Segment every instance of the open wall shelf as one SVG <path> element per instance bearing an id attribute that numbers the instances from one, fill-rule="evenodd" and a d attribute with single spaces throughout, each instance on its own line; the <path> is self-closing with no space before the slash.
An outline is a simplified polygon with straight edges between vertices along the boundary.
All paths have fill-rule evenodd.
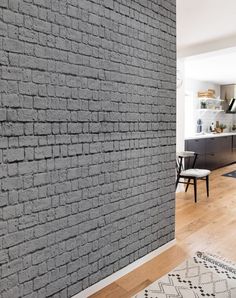
<path id="1" fill-rule="evenodd" d="M 199 101 L 204 101 L 204 102 L 208 101 L 215 102 L 224 102 L 224 100 L 223 99 L 213 98 L 198 97 Z"/>
<path id="2" fill-rule="evenodd" d="M 220 109 L 198 109 L 196 110 L 202 113 L 207 112 L 217 113 L 224 112 L 224 110 Z"/>

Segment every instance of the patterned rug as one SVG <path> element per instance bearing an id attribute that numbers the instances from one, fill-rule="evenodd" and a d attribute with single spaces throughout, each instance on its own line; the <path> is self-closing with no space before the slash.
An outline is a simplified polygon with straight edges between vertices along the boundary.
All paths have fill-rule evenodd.
<path id="1" fill-rule="evenodd" d="M 221 175 L 227 177 L 236 178 L 236 170 L 231 172 Z"/>
<path id="2" fill-rule="evenodd" d="M 133 297 L 134 298 L 196 298 L 205 297 L 228 298 L 236 298 L 236 265 L 220 257 L 207 253 L 197 252 L 195 256 L 186 260 L 172 271 L 155 282 Z"/>

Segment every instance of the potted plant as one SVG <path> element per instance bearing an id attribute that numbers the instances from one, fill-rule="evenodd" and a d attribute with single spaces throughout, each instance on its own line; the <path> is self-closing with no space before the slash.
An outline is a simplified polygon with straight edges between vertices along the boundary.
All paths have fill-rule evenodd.
<path id="1" fill-rule="evenodd" d="M 219 126 L 219 127 L 221 131 L 221 134 L 223 132 L 226 127 L 227 129 L 227 126 L 226 125 L 221 123 Z"/>

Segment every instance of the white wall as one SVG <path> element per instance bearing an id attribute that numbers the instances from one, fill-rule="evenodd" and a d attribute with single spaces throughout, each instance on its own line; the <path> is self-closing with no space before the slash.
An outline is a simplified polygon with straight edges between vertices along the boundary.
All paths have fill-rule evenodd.
<path id="1" fill-rule="evenodd" d="M 210 82 L 206 82 L 190 79 L 192 78 L 186 78 L 185 81 L 185 89 L 187 92 L 190 91 L 196 94 L 195 95 L 197 98 L 197 93 L 202 90 L 202 91 L 210 89 L 214 89 L 216 92 L 216 97 L 220 96 L 220 85 Z"/>
<path id="2" fill-rule="evenodd" d="M 236 119 L 235 115 L 230 114 L 226 114 L 223 112 L 218 113 L 209 111 L 202 111 L 200 112 L 196 110 L 200 107 L 200 102 L 197 96 L 197 91 L 203 91 L 209 89 L 214 89 L 216 92 L 216 97 L 220 97 L 220 85 L 210 82 L 204 82 L 187 78 L 186 77 L 185 84 L 185 91 L 188 96 L 188 99 L 192 101 L 192 105 L 193 111 L 189 110 L 189 111 L 185 113 L 185 123 L 188 123 L 185 127 L 185 137 L 193 136 L 196 132 L 197 119 L 201 119 L 203 122 L 203 132 L 209 132 L 209 128 L 211 124 L 217 121 L 227 125 L 225 132 L 230 131 L 231 128 Z M 190 104 L 186 102 L 187 97 L 185 97 L 185 108 Z"/>
<path id="3" fill-rule="evenodd" d="M 197 96 L 198 91 L 202 91 L 210 89 L 214 89 L 216 92 L 216 97 L 220 96 L 220 86 L 216 84 L 209 82 L 204 82 L 195 80 L 188 78 L 186 78 L 185 83 L 185 89 L 186 95 L 189 97 L 185 97 L 185 107 L 186 107 L 190 104 L 186 101 L 191 99 L 191 106 L 188 112 L 189 113 L 185 113 L 185 122 L 189 124 L 185 126 L 185 137 L 193 136 L 197 131 L 196 132 L 197 123 L 196 123 L 199 118 L 202 119 L 203 123 L 203 131 L 206 131 L 211 124 L 212 122 L 208 123 L 208 121 L 206 121 L 205 117 L 210 115 L 208 114 L 211 112 L 206 112 L 200 114 L 197 110 L 199 107 L 200 102 Z"/>
<path id="4" fill-rule="evenodd" d="M 184 141 L 185 135 L 184 131 L 185 127 L 185 107 L 184 103 L 185 91 L 185 71 L 184 67 L 185 63 L 185 59 L 178 59 L 177 62 L 177 71 L 179 71 L 181 75 L 183 81 L 182 85 L 178 88 L 177 89 L 177 97 L 176 108 L 177 112 L 176 116 L 177 120 L 176 127 L 176 150 L 177 152 L 185 150 L 184 149 Z"/>
<path id="5" fill-rule="evenodd" d="M 185 63 L 185 59 L 181 59 L 177 60 L 177 72 L 178 74 L 178 70 L 182 80 L 182 85 L 177 88 L 176 107 L 176 150 L 177 152 L 184 151 L 184 143 L 185 135 L 184 131 L 185 125 L 185 107 L 184 103 L 185 91 L 185 68 L 184 70 Z M 177 192 L 184 191 L 184 186 L 183 184 L 179 184 L 177 190 L 176 189 Z"/>

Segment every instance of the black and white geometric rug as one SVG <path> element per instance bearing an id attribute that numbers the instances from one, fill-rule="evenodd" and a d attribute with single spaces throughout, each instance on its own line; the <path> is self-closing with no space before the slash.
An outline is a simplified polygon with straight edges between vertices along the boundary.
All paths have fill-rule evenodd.
<path id="1" fill-rule="evenodd" d="M 186 260 L 172 271 L 155 282 L 134 296 L 132 298 L 200 298 L 204 297 L 227 298 L 236 298 L 236 265 L 220 257 L 207 253 L 197 252 L 195 256 Z"/>
<path id="2" fill-rule="evenodd" d="M 222 175 L 223 176 L 234 178 L 236 178 L 236 170 Z"/>

